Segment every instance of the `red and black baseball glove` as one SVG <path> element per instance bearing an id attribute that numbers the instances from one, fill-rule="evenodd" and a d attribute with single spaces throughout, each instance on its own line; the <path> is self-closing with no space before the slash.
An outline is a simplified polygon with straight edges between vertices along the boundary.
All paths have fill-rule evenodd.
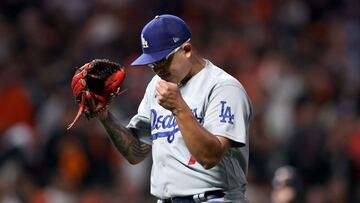
<path id="1" fill-rule="evenodd" d="M 72 79 L 71 86 L 76 102 L 79 104 L 79 109 L 77 114 L 72 123 L 68 125 L 67 129 L 70 129 L 75 123 L 83 112 L 87 118 L 90 118 L 96 116 L 98 112 L 105 109 L 108 105 L 113 97 L 118 96 L 125 91 L 120 91 L 120 86 L 125 78 L 125 74 L 124 67 L 117 63 L 110 61 L 106 59 L 96 59 L 88 63 L 87 63 L 77 70 L 76 71 Z"/>

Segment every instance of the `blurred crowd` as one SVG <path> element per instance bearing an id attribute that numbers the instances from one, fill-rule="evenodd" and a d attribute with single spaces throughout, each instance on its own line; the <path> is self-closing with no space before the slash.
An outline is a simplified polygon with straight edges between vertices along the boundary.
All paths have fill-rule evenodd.
<path id="1" fill-rule="evenodd" d="M 0 203 L 103 203 L 132 203 L 155 202 L 155 198 L 149 194 L 150 158 L 139 165 L 131 166 L 115 151 L 99 123 L 92 119 L 81 118 L 69 132 L 65 128 L 74 118 L 78 107 L 72 96 L 70 82 L 75 68 L 95 58 L 106 58 L 121 63 L 126 67 L 127 77 L 123 86 L 129 91 L 113 101 L 109 108 L 115 113 L 121 123 L 126 124 L 136 112 L 147 84 L 154 73 L 146 67 L 130 68 L 129 63 L 141 53 L 140 34 L 142 27 L 156 15 L 167 13 L 178 15 L 188 22 L 193 34 L 192 42 L 203 57 L 208 59 L 234 76 L 244 85 L 252 101 L 255 112 L 251 127 L 250 140 L 250 158 L 247 195 L 251 203 L 281 203 L 294 202 L 317 203 L 353 203 L 360 201 L 360 1 L 353 0 L 170 0 L 1 0 L 0 8 Z"/>

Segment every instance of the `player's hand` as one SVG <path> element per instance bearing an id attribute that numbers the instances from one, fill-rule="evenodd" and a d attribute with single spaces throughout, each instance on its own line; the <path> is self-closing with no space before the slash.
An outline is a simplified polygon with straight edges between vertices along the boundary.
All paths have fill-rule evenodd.
<path id="1" fill-rule="evenodd" d="M 179 88 L 177 84 L 169 82 L 167 82 L 164 80 L 160 80 L 156 87 L 156 90 L 157 102 L 166 109 L 172 111 L 174 114 L 174 111 L 183 109 L 185 102 L 182 97 Z"/>

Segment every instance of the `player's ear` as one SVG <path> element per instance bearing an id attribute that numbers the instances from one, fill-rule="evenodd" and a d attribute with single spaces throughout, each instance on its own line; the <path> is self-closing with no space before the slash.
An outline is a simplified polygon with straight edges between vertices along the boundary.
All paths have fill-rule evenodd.
<path id="1" fill-rule="evenodd" d="M 185 53 L 185 55 L 188 59 L 191 55 L 192 53 L 192 47 L 190 43 L 187 43 L 183 45 L 183 49 Z"/>

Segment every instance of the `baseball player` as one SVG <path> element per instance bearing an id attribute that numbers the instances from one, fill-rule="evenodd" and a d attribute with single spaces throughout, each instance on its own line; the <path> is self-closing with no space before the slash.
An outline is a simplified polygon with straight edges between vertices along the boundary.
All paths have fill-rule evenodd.
<path id="1" fill-rule="evenodd" d="M 245 202 L 246 176 L 248 165 L 248 158 L 249 124 L 252 112 L 249 99 L 242 85 L 234 78 L 208 60 L 201 58 L 195 51 L 190 41 L 191 33 L 185 22 L 181 19 L 172 15 L 161 15 L 156 17 L 144 26 L 141 34 L 142 54 L 131 65 L 136 66 L 146 65 L 154 71 L 155 75 L 147 86 L 144 96 L 139 106 L 137 114 L 133 117 L 127 126 L 121 126 L 111 113 L 107 110 L 99 113 L 98 118 L 106 130 L 114 145 L 132 165 L 142 161 L 151 151 L 153 160 L 151 175 L 151 193 L 157 197 L 159 203 L 178 202 Z"/>

